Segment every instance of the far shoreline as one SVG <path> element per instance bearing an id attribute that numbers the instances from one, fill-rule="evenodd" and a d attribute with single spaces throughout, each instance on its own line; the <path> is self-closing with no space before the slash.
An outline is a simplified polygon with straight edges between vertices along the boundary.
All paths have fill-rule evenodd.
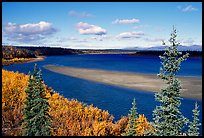
<path id="1" fill-rule="evenodd" d="M 41 61 L 45 59 L 47 57 L 45 56 L 36 56 L 36 58 L 25 58 L 25 60 L 20 61 L 8 64 L 4 65 L 2 63 L 2 68 L 4 66 L 8 66 L 16 64 L 21 64 L 34 62 Z M 3 59 L 2 58 L 2 60 L 3 60 Z"/>

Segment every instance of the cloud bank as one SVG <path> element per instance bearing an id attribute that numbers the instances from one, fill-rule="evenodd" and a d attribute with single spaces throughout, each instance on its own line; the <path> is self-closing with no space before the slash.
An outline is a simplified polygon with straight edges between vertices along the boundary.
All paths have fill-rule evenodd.
<path id="1" fill-rule="evenodd" d="M 78 24 L 77 22 L 76 28 L 79 33 L 83 35 L 104 35 L 108 32 L 106 30 L 98 26 L 89 24 L 88 23 L 80 22 Z"/>
<path id="2" fill-rule="evenodd" d="M 55 28 L 53 28 L 51 23 L 43 21 L 38 22 L 40 23 L 32 24 L 20 24 L 12 23 L 10 22 L 3 27 L 3 33 L 5 38 L 6 36 L 8 40 L 19 42 L 28 43 L 38 41 L 43 39 L 57 32 Z"/>
<path id="3" fill-rule="evenodd" d="M 140 31 L 138 32 L 133 31 L 131 32 L 125 32 L 121 33 L 115 37 L 121 39 L 126 39 L 137 38 L 141 38 L 144 34 L 144 33 Z"/>

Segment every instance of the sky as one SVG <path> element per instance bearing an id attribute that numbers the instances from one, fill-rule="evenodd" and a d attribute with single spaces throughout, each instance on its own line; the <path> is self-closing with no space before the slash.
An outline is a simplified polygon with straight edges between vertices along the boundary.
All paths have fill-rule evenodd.
<path id="1" fill-rule="evenodd" d="M 146 47 L 161 46 L 163 40 L 167 44 L 174 26 L 177 30 L 177 39 L 180 44 L 185 46 L 198 45 L 202 45 L 202 2 L 2 2 L 2 45 L 44 46 L 59 47 L 78 49 L 116 49 L 134 47 Z"/>

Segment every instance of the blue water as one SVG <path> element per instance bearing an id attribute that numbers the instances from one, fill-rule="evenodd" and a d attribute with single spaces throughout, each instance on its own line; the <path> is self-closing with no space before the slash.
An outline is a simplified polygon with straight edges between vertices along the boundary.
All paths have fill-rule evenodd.
<path id="1" fill-rule="evenodd" d="M 43 68 L 42 66 L 48 64 L 62 65 L 64 66 L 85 68 L 98 69 L 112 70 L 117 71 L 134 72 L 154 74 L 158 74 L 160 65 L 160 59 L 156 57 L 138 57 L 123 55 L 72 55 L 68 56 L 52 56 L 48 57 L 43 61 L 7 66 L 2 68 L 13 71 L 18 71 L 27 74 L 28 72 L 33 70 L 34 63 L 37 63 L 42 70 L 43 74 L 43 78 L 46 84 L 51 87 L 65 97 L 69 99 L 73 98 L 85 103 L 89 105 L 92 104 L 104 110 L 106 110 L 115 117 L 115 122 L 123 116 L 128 114 L 134 97 L 136 98 L 137 109 L 138 113 L 143 114 L 147 117 L 149 121 L 152 121 L 152 112 L 158 104 L 154 98 L 154 93 L 150 92 L 137 91 L 135 90 L 113 86 L 103 84 L 90 81 L 67 76 L 49 71 Z M 178 75 L 183 76 L 193 76 L 201 78 L 202 76 L 202 59 L 196 59 L 190 58 L 181 64 L 181 69 Z M 194 109 L 194 103 L 196 100 L 187 98 L 183 98 L 181 106 L 181 110 L 184 115 L 191 120 L 192 118 L 192 109 Z M 202 123 L 202 101 L 198 99 L 198 103 L 200 112 L 199 118 Z M 202 129 L 200 126 L 200 133 L 202 133 Z"/>
<path id="2" fill-rule="evenodd" d="M 109 54 L 103 55 L 99 55 L 95 54 L 97 55 L 79 55 L 63 56 L 55 57 L 57 56 L 50 57 L 45 61 L 52 63 L 54 62 L 57 65 L 61 65 L 73 67 L 87 68 L 96 69 L 114 70 L 117 71 L 135 72 L 146 73 L 155 74 L 159 73 L 159 69 L 161 65 L 159 57 L 154 57 L 144 56 L 140 57 L 124 55 L 113 55 Z M 192 76 L 201 77 L 202 75 L 202 60 L 201 58 L 197 59 L 193 58 L 188 58 L 186 61 L 182 62 L 182 66 L 180 72 L 179 70 L 178 75 L 187 76 Z"/>

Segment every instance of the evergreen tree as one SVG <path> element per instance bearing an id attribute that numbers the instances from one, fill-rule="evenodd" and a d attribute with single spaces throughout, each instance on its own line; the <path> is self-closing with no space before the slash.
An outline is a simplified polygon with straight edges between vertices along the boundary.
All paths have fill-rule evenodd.
<path id="1" fill-rule="evenodd" d="M 198 136 L 199 134 L 199 126 L 202 124 L 198 123 L 199 119 L 198 120 L 199 112 L 197 102 L 195 104 L 195 108 L 192 110 L 193 114 L 193 121 L 191 122 L 190 123 L 188 127 L 189 127 L 188 131 L 188 135 L 191 136 Z"/>
<path id="2" fill-rule="evenodd" d="M 181 102 L 180 92 L 181 86 L 180 82 L 176 77 L 176 73 L 179 71 L 181 62 L 185 60 L 186 60 L 189 55 L 187 52 L 185 55 L 181 55 L 183 53 L 178 51 L 177 47 L 179 44 L 176 40 L 177 35 L 177 31 L 173 26 L 173 31 L 171 34 L 170 40 L 169 41 L 171 45 L 166 49 L 163 55 L 164 56 L 159 56 L 162 61 L 162 67 L 160 67 L 160 72 L 158 75 L 161 79 L 165 81 L 167 85 L 167 87 L 161 89 L 161 92 L 155 93 L 155 100 L 157 100 L 161 104 L 155 108 L 153 112 L 153 116 L 154 116 L 153 120 L 155 121 L 155 127 L 156 131 L 155 131 L 154 135 L 161 136 L 174 136 L 180 134 L 181 130 L 183 129 L 184 125 L 188 123 L 188 119 L 183 116 L 179 109 Z"/>
<path id="3" fill-rule="evenodd" d="M 127 127 L 125 131 L 127 131 L 122 135 L 127 136 L 136 136 L 137 135 L 136 132 L 136 124 L 137 124 L 136 120 L 138 117 L 137 113 L 138 115 L 136 108 L 136 104 L 135 99 L 134 97 L 132 104 L 132 108 L 130 110 L 130 114 L 128 114 L 129 119 L 128 122 Z"/>
<path id="4" fill-rule="evenodd" d="M 42 75 L 41 70 L 39 70 L 38 71 L 37 66 L 35 63 L 33 75 L 29 73 L 29 76 L 28 85 L 25 91 L 27 95 L 25 102 L 25 106 L 26 105 L 23 111 L 24 116 L 23 121 L 23 127 L 25 131 L 23 135 L 28 136 L 47 136 L 51 135 L 50 127 L 51 125 L 51 121 L 50 117 L 48 113 L 49 107 L 48 101 L 45 97 L 45 88 L 43 85 Z"/>

